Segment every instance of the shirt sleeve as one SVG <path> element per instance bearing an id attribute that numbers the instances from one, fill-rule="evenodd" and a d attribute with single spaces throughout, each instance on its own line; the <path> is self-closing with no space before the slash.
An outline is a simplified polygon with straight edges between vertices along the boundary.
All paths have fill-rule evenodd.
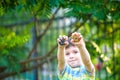
<path id="1" fill-rule="evenodd" d="M 84 67 L 88 76 L 89 76 L 90 80 L 95 80 L 95 72 L 94 74 L 90 72 Z"/>
<path id="2" fill-rule="evenodd" d="M 58 74 L 58 78 L 60 79 L 60 78 L 64 76 L 62 75 L 64 75 L 67 68 L 68 67 L 66 63 L 64 70 L 63 68 L 63 71 L 60 72 L 59 68 L 58 70 L 57 68 L 58 72 L 57 70 Z"/>

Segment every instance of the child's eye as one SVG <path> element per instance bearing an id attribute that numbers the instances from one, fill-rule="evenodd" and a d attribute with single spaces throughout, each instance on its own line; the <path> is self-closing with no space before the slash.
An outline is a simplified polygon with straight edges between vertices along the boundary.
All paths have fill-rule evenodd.
<path id="1" fill-rule="evenodd" d="M 66 53 L 66 55 L 69 55 L 71 53 Z"/>
<path id="2" fill-rule="evenodd" d="M 75 54 L 79 52 L 78 51 L 74 51 Z"/>

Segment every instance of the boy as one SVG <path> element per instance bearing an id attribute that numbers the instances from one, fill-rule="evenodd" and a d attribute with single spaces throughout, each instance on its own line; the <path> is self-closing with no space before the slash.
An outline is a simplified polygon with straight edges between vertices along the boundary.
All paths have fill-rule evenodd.
<path id="1" fill-rule="evenodd" d="M 68 39 L 68 37 L 66 36 L 59 36 L 58 41 L 58 55 L 57 53 L 58 62 L 59 78 L 61 80 L 94 80 L 95 76 L 95 70 L 90 58 L 89 52 L 87 50 L 85 46 L 85 44 L 83 40 L 82 35 L 80 33 L 74 32 L 71 37 L 73 39 Z"/>

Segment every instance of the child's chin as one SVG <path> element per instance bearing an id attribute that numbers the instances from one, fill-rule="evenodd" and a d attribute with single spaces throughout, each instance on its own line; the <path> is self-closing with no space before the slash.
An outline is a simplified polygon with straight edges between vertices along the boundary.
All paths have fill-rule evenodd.
<path id="1" fill-rule="evenodd" d="M 78 65 L 69 65 L 73 68 L 80 66 Z"/>

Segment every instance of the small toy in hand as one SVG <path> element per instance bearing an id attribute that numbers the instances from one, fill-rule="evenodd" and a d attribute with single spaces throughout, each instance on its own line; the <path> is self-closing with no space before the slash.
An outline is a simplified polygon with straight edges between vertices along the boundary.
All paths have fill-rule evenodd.
<path id="1" fill-rule="evenodd" d="M 65 39 L 63 37 L 59 43 L 61 45 L 65 45 Z"/>
<path id="2" fill-rule="evenodd" d="M 79 34 L 72 34 L 72 38 L 74 41 L 75 42 L 79 42 L 81 38 L 80 39 Z"/>

